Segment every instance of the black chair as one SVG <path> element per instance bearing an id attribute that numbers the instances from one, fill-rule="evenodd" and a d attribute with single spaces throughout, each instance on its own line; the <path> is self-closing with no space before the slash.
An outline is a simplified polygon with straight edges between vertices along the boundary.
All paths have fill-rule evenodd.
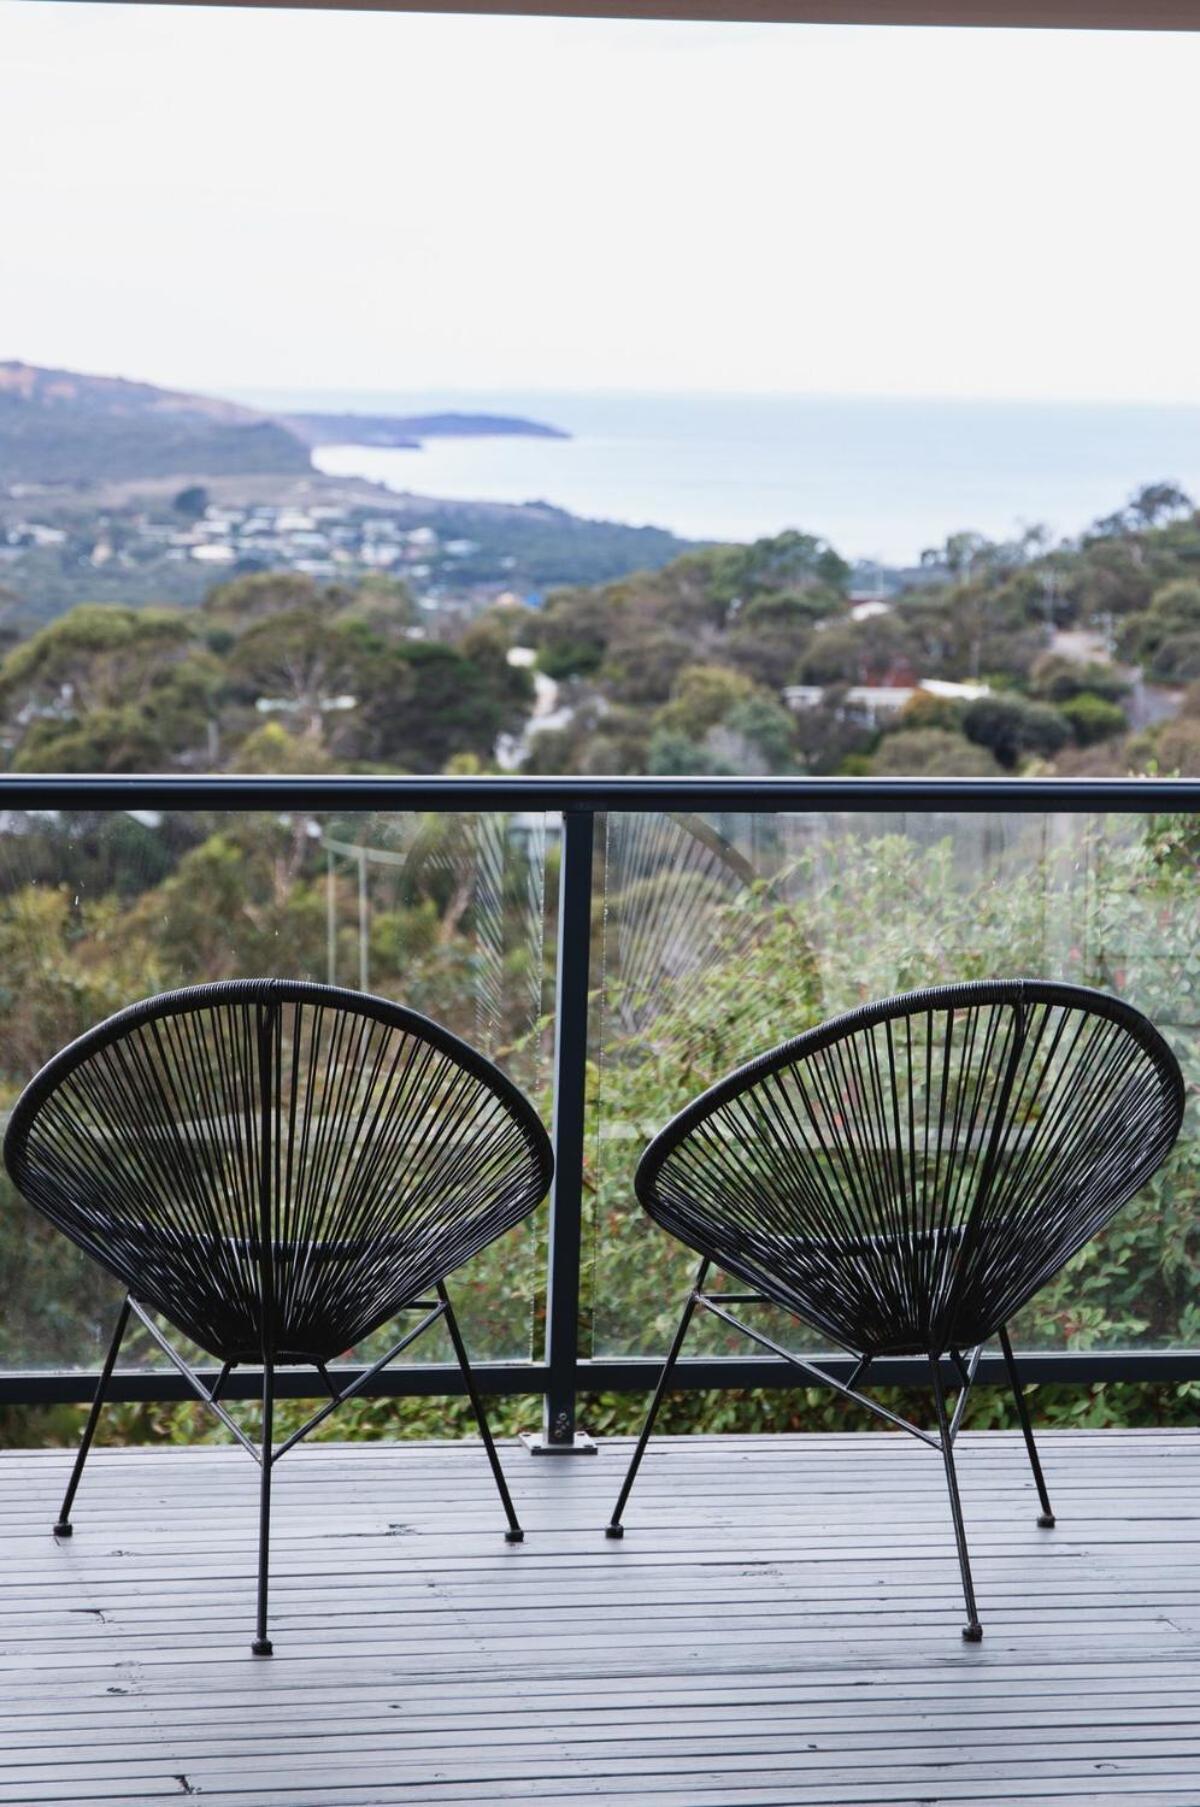
<path id="1" fill-rule="evenodd" d="M 549 1140 L 531 1105 L 494 1065 L 445 1029 L 408 1009 L 376 997 L 303 982 L 250 979 L 199 986 L 147 999 L 105 1021 L 58 1054 L 29 1084 L 14 1108 L 3 1148 L 8 1171 L 28 1201 L 127 1288 L 54 1534 L 71 1535 L 70 1510 L 131 1313 L 261 1467 L 256 1655 L 272 1654 L 267 1625 L 271 1477 L 277 1461 L 436 1321 L 445 1321 L 508 1520 L 510 1543 L 522 1538 L 444 1281 L 448 1274 L 531 1213 L 548 1189 L 553 1166 Z M 273 1443 L 274 1375 L 281 1364 L 312 1364 L 331 1399 L 277 1448 Z M 351 1384 L 339 1388 L 327 1365 L 403 1312 L 422 1312 L 420 1321 Z M 229 1374 L 241 1363 L 262 1367 L 262 1447 L 257 1449 L 219 1402 Z M 154 1313 L 222 1363 L 210 1389 L 162 1334 Z"/>
<path id="2" fill-rule="evenodd" d="M 636 1194 L 651 1218 L 703 1257 L 608 1528 L 609 1536 L 622 1536 L 622 1513 L 693 1313 L 698 1305 L 804 1371 L 941 1451 L 948 1487 L 971 1642 L 981 1637 L 952 1450 L 984 1343 L 998 1335 L 1039 1497 L 1041 1526 L 1055 1524 L 1006 1327 L 1011 1318 L 1115 1213 L 1160 1166 L 1178 1135 L 1185 1103 L 1178 1061 L 1159 1032 L 1137 1010 L 1112 997 L 1080 987 L 1035 981 L 998 981 L 936 987 L 860 1008 L 802 1035 L 725 1077 L 679 1114 L 648 1146 L 636 1171 Z M 925 1356 L 936 1413 L 936 1436 L 892 1413 L 857 1391 L 877 1357 Z M 729 1307 L 760 1302 L 779 1306 L 858 1359 L 846 1385 L 739 1319 Z M 714 1263 L 753 1290 L 706 1292 L 705 1279 Z M 948 1356 L 959 1384 L 953 1413 L 948 1413 L 942 1368 Z"/>

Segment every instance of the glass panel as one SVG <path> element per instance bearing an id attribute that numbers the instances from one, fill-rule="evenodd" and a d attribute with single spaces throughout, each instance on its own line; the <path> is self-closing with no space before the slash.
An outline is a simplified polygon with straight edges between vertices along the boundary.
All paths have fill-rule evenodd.
<path id="1" fill-rule="evenodd" d="M 610 817 L 604 862 L 602 1023 L 593 1121 L 594 1201 L 590 1287 L 592 1350 L 598 1356 L 661 1355 L 697 1260 L 651 1225 L 634 1202 L 633 1173 L 643 1146 L 677 1109 L 741 1062 L 846 1009 L 916 987 L 959 979 L 1026 976 L 1064 979 L 1117 993 L 1148 1013 L 1171 1041 L 1193 1085 L 1200 1080 L 1200 915 L 1196 902 L 1197 818 L 900 813 Z M 1167 1167 L 1028 1307 L 1016 1329 L 1026 1346 L 1082 1348 L 1200 1344 L 1200 1262 L 1193 1245 L 1200 1208 L 1200 1130 L 1191 1117 Z M 751 1354 L 751 1345 L 703 1313 L 689 1337 L 690 1353 Z M 764 1314 L 794 1347 L 820 1346 Z"/>
<path id="2" fill-rule="evenodd" d="M 462 816 L 138 813 L 5 813 L 0 820 L 0 970 L 5 1034 L 0 1069 L 5 1111 L 30 1075 L 63 1044 L 131 1001 L 179 985 L 239 976 L 299 977 L 375 992 L 425 1012 L 483 1050 L 539 1103 L 548 1077 L 542 1034 L 547 820 L 540 814 Z M 24 1204 L 4 1177 L 0 1197 L 0 1368 L 98 1366 L 114 1320 L 115 1284 Z M 544 1225 L 539 1218 L 481 1253 L 457 1278 L 454 1295 L 471 1352 L 479 1360 L 528 1358 L 539 1291 Z M 414 1347 L 411 1359 L 453 1359 L 448 1345 L 433 1333 Z M 128 1361 L 161 1364 L 148 1339 L 130 1337 Z M 387 1328 L 354 1356 L 382 1353 L 390 1337 Z"/>

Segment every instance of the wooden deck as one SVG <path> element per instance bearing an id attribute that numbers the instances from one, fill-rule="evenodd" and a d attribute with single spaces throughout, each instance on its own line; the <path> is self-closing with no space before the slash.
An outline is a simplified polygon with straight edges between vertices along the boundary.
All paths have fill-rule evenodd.
<path id="1" fill-rule="evenodd" d="M 851 1807 L 855 1803 L 1116 1803 L 1192 1807 L 1200 1803 L 1200 1433 L 1058 1433 L 1041 1439 L 1059 1529 L 1040 1532 L 1022 1445 L 1007 1434 L 963 1435 L 961 1469 L 986 1638 L 977 1648 L 962 1643 L 960 1590 L 938 1456 L 899 1436 L 677 1439 L 652 1445 L 620 1544 L 601 1535 L 629 1445 L 611 1442 L 595 1458 L 533 1459 L 513 1448 L 504 1457 L 528 1540 L 510 1548 L 478 1445 L 326 1446 L 296 1451 L 277 1472 L 272 1660 L 251 1657 L 257 1471 L 240 1451 L 99 1452 L 83 1481 L 73 1542 L 56 1547 L 49 1531 L 69 1458 L 61 1453 L 0 1454 L 0 1803 L 170 1802 L 191 1795 L 232 1807 L 360 1807 L 460 1802 L 619 1803 L 623 1807 Z"/>

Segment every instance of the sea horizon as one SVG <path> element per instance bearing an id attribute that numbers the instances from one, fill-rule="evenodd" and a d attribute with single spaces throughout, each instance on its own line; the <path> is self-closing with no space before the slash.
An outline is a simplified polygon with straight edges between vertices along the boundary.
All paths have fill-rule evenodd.
<path id="1" fill-rule="evenodd" d="M 518 389 L 404 391 L 310 390 L 237 392 L 237 398 L 271 409 L 368 413 L 495 412 L 521 416 L 563 429 L 570 438 L 435 438 L 412 450 L 338 445 L 318 448 L 313 461 L 329 474 L 363 476 L 392 489 L 448 499 L 551 503 L 583 517 L 665 527 L 688 539 L 745 541 L 794 528 L 821 536 L 849 559 L 909 566 L 952 533 L 972 530 L 1002 540 L 1043 523 L 1054 538 L 1074 536 L 1150 482 L 1174 481 L 1193 494 L 1200 486 L 1200 404 L 900 397 L 659 394 Z"/>

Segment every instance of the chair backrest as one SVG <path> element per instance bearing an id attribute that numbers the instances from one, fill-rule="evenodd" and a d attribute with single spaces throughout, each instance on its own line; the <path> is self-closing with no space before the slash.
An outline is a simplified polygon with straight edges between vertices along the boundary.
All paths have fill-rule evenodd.
<path id="1" fill-rule="evenodd" d="M 115 1015 L 64 1049 L 31 1081 L 14 1108 L 3 1149 L 8 1172 L 30 1203 L 197 1344 L 224 1360 L 326 1360 L 343 1352 L 532 1211 L 547 1191 L 553 1166 L 548 1137 L 530 1103 L 490 1061 L 436 1023 L 382 998 L 303 982 L 250 979 L 194 987 L 149 998 Z"/>
<path id="2" fill-rule="evenodd" d="M 973 1345 L 994 1333 L 1127 1201 L 1165 1159 L 1183 1120 L 1184 1088 L 1178 1062 L 1162 1036 L 1142 1014 L 1116 998 L 1080 987 L 1028 979 L 947 985 L 864 1006 L 794 1039 L 727 1076 L 687 1107 L 649 1145 L 636 1172 L 637 1197 L 655 1221 L 842 1345 L 865 1353 L 935 1352 Z"/>

